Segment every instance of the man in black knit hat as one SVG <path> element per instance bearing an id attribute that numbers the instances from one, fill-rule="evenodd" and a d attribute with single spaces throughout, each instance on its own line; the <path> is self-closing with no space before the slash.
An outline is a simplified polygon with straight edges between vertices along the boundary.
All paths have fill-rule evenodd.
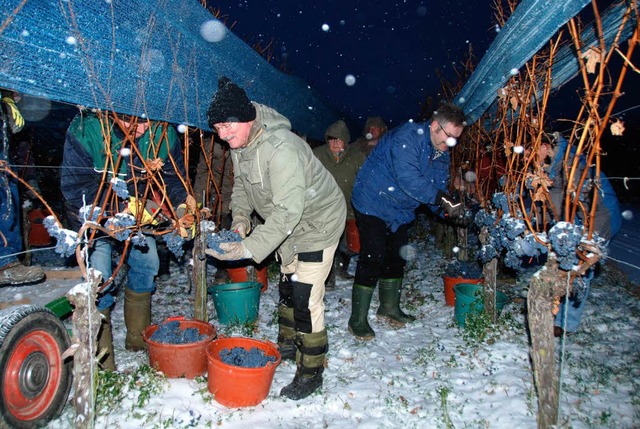
<path id="1" fill-rule="evenodd" d="M 243 239 L 239 242 L 221 244 L 222 254 L 208 248 L 207 253 L 220 260 L 252 259 L 259 264 L 275 250 L 281 263 L 279 289 L 279 326 L 278 345 L 283 359 L 296 359 L 297 370 L 293 382 L 282 389 L 281 395 L 296 400 L 306 397 L 321 387 L 325 356 L 328 349 L 328 340 L 324 322 L 324 284 L 332 265 L 333 257 L 345 225 L 346 205 L 344 197 L 332 176 L 313 154 L 309 145 L 292 131 L 289 120 L 271 108 L 250 101 L 244 91 L 226 77 L 222 77 L 207 113 L 209 125 L 230 145 L 234 172 L 234 186 L 231 200 L 232 230 L 237 230 Z M 250 220 L 254 211 L 265 222 L 252 228 Z"/>

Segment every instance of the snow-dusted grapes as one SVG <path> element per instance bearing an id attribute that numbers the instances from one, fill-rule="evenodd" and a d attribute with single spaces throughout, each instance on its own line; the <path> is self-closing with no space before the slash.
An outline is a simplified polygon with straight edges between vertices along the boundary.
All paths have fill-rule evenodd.
<path id="1" fill-rule="evenodd" d="M 180 258 L 184 254 L 184 250 L 183 245 L 186 241 L 182 238 L 177 230 L 174 230 L 169 233 L 162 236 L 166 244 L 169 249 L 176 257 L 176 258 Z"/>
<path id="2" fill-rule="evenodd" d="M 116 194 L 119 197 L 123 199 L 128 199 L 129 197 L 129 193 L 126 182 L 116 177 L 112 177 L 110 181 L 113 190 Z"/>
<path id="3" fill-rule="evenodd" d="M 117 213 L 116 215 L 108 219 L 105 225 L 107 229 L 114 231 L 114 236 L 117 240 L 122 241 L 126 240 L 131 234 L 131 229 L 128 228 L 136 225 L 136 219 L 129 214 L 121 213 Z"/>
<path id="4" fill-rule="evenodd" d="M 53 216 L 48 216 L 43 220 L 43 224 L 50 236 L 56 239 L 56 243 L 55 252 L 64 257 L 68 257 L 73 255 L 78 244 L 78 236 L 77 232 L 61 228 Z"/>

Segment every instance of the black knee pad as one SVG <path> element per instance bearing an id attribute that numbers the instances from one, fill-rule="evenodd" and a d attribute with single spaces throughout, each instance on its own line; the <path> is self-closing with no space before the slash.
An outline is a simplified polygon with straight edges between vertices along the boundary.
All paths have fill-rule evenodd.
<path id="1" fill-rule="evenodd" d="M 293 286 L 292 300 L 293 302 L 295 326 L 295 330 L 299 332 L 308 333 L 312 332 L 311 314 L 309 308 L 310 293 L 313 285 L 299 282 L 292 282 Z"/>

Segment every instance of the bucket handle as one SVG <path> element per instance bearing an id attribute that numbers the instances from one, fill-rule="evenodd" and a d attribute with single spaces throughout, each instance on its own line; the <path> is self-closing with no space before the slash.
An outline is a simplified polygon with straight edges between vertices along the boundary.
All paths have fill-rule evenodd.
<path id="1" fill-rule="evenodd" d="M 184 321 L 186 318 L 183 316 L 173 316 L 165 319 L 166 322 L 177 321 Z"/>

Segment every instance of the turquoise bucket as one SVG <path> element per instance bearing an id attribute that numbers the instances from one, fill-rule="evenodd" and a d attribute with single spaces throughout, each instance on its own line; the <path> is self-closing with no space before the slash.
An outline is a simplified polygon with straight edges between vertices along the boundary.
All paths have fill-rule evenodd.
<path id="1" fill-rule="evenodd" d="M 219 323 L 226 325 L 252 323 L 257 319 L 258 315 L 262 284 L 258 282 L 238 282 L 212 286 L 208 287 L 207 291 L 212 296 Z"/>
<path id="2" fill-rule="evenodd" d="M 483 286 L 476 284 L 461 283 L 454 286 L 455 296 L 455 307 L 454 316 L 459 326 L 464 327 L 466 318 L 469 313 L 480 313 L 484 311 L 483 296 Z M 507 295 L 499 291 L 496 291 L 496 309 L 498 316 L 508 301 Z"/>

